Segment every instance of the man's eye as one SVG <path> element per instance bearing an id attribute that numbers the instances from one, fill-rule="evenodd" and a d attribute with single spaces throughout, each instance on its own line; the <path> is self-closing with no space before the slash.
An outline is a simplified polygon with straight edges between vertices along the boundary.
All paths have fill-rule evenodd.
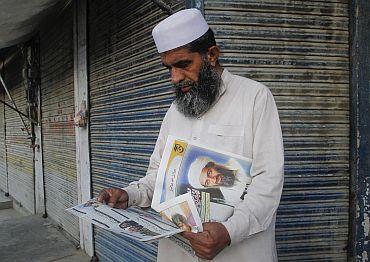
<path id="1" fill-rule="evenodd" d="M 186 68 L 190 65 L 187 63 L 183 64 L 182 64 L 178 67 L 182 68 Z"/>
<path id="2" fill-rule="evenodd" d="M 176 64 L 176 67 L 183 69 L 187 68 L 191 63 L 192 62 L 186 61 L 182 62 L 180 62 Z"/>

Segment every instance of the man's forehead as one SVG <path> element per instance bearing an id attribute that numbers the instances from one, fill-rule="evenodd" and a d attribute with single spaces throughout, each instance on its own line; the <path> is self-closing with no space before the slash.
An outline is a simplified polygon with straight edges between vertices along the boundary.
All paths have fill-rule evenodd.
<path id="1" fill-rule="evenodd" d="M 183 48 L 178 48 L 165 52 L 160 55 L 161 57 L 162 62 L 166 62 L 170 59 L 171 63 L 175 63 L 181 60 L 188 60 L 193 58 L 199 55 L 200 57 L 200 54 L 196 52 L 192 52 L 187 48 L 181 47 Z"/>
<path id="2" fill-rule="evenodd" d="M 207 177 L 207 174 L 208 168 L 204 167 L 201 172 L 200 177 L 199 175 L 199 180 L 202 182 L 204 182 Z"/>

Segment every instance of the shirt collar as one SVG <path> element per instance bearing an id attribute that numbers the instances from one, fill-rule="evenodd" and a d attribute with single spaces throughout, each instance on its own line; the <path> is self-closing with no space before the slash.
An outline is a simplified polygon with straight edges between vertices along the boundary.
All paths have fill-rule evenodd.
<path id="1" fill-rule="evenodd" d="M 225 68 L 224 68 L 222 73 L 221 76 L 221 82 L 220 93 L 220 97 L 225 93 L 226 89 L 226 87 L 229 83 L 231 79 L 231 73 Z"/>

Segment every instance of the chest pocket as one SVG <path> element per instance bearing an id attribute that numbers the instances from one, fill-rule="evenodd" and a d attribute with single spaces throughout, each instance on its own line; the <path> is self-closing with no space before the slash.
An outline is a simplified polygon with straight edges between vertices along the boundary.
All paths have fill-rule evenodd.
<path id="1" fill-rule="evenodd" d="M 208 129 L 208 137 L 210 144 L 214 145 L 218 149 L 237 154 L 243 154 L 244 136 L 244 130 L 243 126 L 233 125 L 219 125 L 211 124 Z"/>

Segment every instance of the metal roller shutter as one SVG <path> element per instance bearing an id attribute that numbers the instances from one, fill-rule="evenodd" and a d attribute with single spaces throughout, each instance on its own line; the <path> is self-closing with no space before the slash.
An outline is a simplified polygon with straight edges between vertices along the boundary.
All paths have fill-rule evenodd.
<path id="1" fill-rule="evenodd" d="M 46 211 L 49 217 L 55 221 L 61 226 L 78 242 L 79 240 L 79 224 L 78 219 L 65 211 L 66 208 L 77 204 L 77 184 L 75 142 L 75 131 L 73 119 L 74 115 L 74 96 L 73 73 L 73 9 L 69 7 L 55 25 L 41 33 L 41 91 L 43 147 L 44 175 Z"/>
<path id="2" fill-rule="evenodd" d="M 90 67 L 89 78 L 91 111 L 90 117 L 92 185 L 95 197 L 102 188 L 111 186 L 122 187 L 132 181 L 137 180 L 145 175 L 150 155 L 154 147 L 162 119 L 172 99 L 168 74 L 162 66 L 151 36 L 151 31 L 155 24 L 166 16 L 155 4 L 150 1 L 135 0 L 137 1 L 89 1 L 89 55 Z M 98 257 L 105 261 L 148 261 L 155 260 L 157 247 L 155 243 L 146 245 L 95 228 L 95 249 Z M 176 10 L 180 8 L 185 4 L 181 3 L 172 7 Z"/>
<path id="3" fill-rule="evenodd" d="M 283 130 L 285 150 L 285 185 L 277 221 L 277 240 L 279 261 L 345 261 L 348 235 L 349 181 L 349 78 L 348 37 L 348 2 L 339 0 L 317 1 L 281 1 L 273 0 L 227 1 L 207 0 L 205 4 L 205 15 L 215 33 L 223 52 L 222 64 L 234 73 L 260 81 L 267 85 L 273 93 L 278 106 Z"/>
<path id="4" fill-rule="evenodd" d="M 8 169 L 8 186 L 9 194 L 16 200 L 26 209 L 30 212 L 34 214 L 34 176 L 33 153 L 33 149 L 30 147 L 31 143 L 30 136 L 25 129 L 19 114 L 6 106 L 5 110 L 6 132 L 6 145 Z M 22 71 L 24 67 L 24 61 L 19 52 L 18 54 L 5 68 L 5 82 L 14 101 L 20 111 L 26 114 L 27 105 L 26 88 L 26 84 L 22 75 Z M 5 103 L 12 104 L 12 103 L 6 95 Z M 28 120 L 23 118 L 26 124 L 28 124 Z"/>
<path id="5" fill-rule="evenodd" d="M 5 127 L 6 129 L 5 122 L 5 106 L 4 104 L 0 104 L 0 189 L 4 192 L 8 192 L 7 183 L 7 176 L 6 157 L 5 138 Z M 0 100 L 4 101 L 4 93 L 0 93 Z"/>

